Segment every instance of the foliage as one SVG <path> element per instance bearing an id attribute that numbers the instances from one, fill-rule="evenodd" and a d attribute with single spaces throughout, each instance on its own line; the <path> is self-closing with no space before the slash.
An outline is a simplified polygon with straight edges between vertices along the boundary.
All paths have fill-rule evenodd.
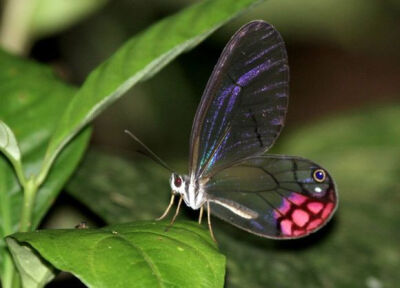
<path id="1" fill-rule="evenodd" d="M 397 141 L 400 137 L 400 126 L 394 124 L 400 112 L 400 106 L 394 105 L 390 107 L 369 108 L 347 115 L 338 116 L 298 129 L 278 140 L 279 150 L 274 152 L 292 155 L 300 155 L 316 161 L 330 170 L 338 185 L 340 200 L 339 208 L 333 222 L 315 234 L 304 239 L 281 242 L 263 239 L 249 234 L 213 218 L 213 227 L 221 249 L 227 256 L 227 266 L 228 272 L 227 287 L 265 287 L 266 283 L 272 287 L 363 287 L 374 284 L 384 287 L 396 286 L 400 279 L 396 269 L 400 264 L 400 233 L 397 228 L 400 211 L 395 203 L 399 203 L 397 177 L 400 170 L 400 149 Z M 154 218 L 162 213 L 163 206 L 160 202 L 167 204 L 169 192 L 167 183 L 168 175 L 162 170 L 156 168 L 154 163 L 134 162 L 96 150 L 91 150 L 67 187 L 68 192 L 84 203 L 109 223 Z M 180 217 L 191 218 L 187 212 Z M 99 197 L 99 201 L 93 202 L 94 196 Z M 119 187 L 117 191 L 112 187 Z M 164 181 L 159 180 L 163 176 Z"/>
<path id="2" fill-rule="evenodd" d="M 219 27 L 258 1 L 250 0 L 233 1 L 229 0 L 212 1 L 208 0 L 194 5 L 155 24 L 138 35 L 130 39 L 110 58 L 92 72 L 80 89 L 68 85 L 59 80 L 48 67 L 14 56 L 1 51 L 0 90 L 2 102 L 0 109 L 0 173 L 1 177 L 0 188 L 0 274 L 3 288 L 14 287 L 18 285 L 9 252 L 5 246 L 4 237 L 17 231 L 24 232 L 36 229 L 67 180 L 75 169 L 88 143 L 91 129 L 86 127 L 95 117 L 119 98 L 134 85 L 151 77 L 180 54 L 194 47 Z M 22 277 L 22 284 L 28 287 L 42 287 L 52 276 L 53 266 L 65 269 L 49 256 L 44 255 L 45 261 L 38 259 L 36 253 L 45 253 L 39 249 L 31 255 L 16 242 L 25 241 L 34 247 L 38 243 L 45 243 L 54 231 L 39 233 L 18 233 L 8 240 Z M 198 283 L 199 288 L 205 285 L 206 281 L 211 281 L 216 286 L 222 286 L 224 274 L 224 259 L 203 238 L 191 240 L 202 249 L 199 253 L 207 254 L 211 258 L 209 266 L 199 271 L 197 276 L 193 276 L 193 280 L 202 278 L 202 283 Z M 190 244 L 185 242 L 178 245 L 172 241 L 167 245 L 177 261 L 183 257 L 179 247 Z M 196 238 L 199 232 L 189 224 L 182 223 L 181 229 L 188 229 L 188 233 L 196 234 L 188 237 Z M 33 260 L 46 266 L 33 265 L 33 271 L 28 271 L 22 263 Z M 135 236 L 131 241 L 144 241 L 153 237 L 151 233 Z M 75 235 L 84 234 L 88 232 L 75 230 L 66 232 L 67 238 L 77 239 Z M 40 279 L 30 279 L 31 272 L 35 273 L 35 269 L 41 269 Z M 204 271 L 209 274 L 212 267 L 216 267 L 214 279 L 205 275 L 199 276 Z M 194 266 L 204 263 L 200 257 L 192 257 Z M 72 248 L 62 243 L 62 251 L 69 253 Z M 75 258 L 71 265 L 77 267 L 82 264 L 79 259 Z M 88 285 L 95 287 L 100 284 L 87 280 L 82 276 Z M 93 231 L 99 235 L 111 227 Z M 135 228 L 128 226 L 121 226 L 122 231 Z M 75 244 L 76 249 L 83 249 L 83 244 Z M 162 223 L 152 227 L 160 229 Z M 25 239 L 35 239 L 34 244 Z M 197 253 L 185 248 L 190 253 Z M 74 269 L 68 269 L 76 273 Z"/>
<path id="3" fill-rule="evenodd" d="M 219 253 L 214 242 L 210 238 L 207 230 L 201 228 L 193 222 L 177 223 L 166 232 L 169 223 L 145 221 L 109 226 L 101 229 L 45 230 L 29 233 L 18 233 L 11 236 L 7 240 L 22 276 L 24 287 L 40 287 L 54 276 L 54 270 L 38 256 L 42 257 L 60 270 L 71 272 L 78 277 L 89 287 L 205 287 L 222 287 L 224 282 L 225 268 L 225 257 Z"/>
<path id="4" fill-rule="evenodd" d="M 340 200 L 339 210 L 331 223 L 315 234 L 304 239 L 284 242 L 268 240 L 251 235 L 213 218 L 212 222 L 218 245 L 211 241 L 205 223 L 198 225 L 194 220 L 198 215 L 185 207 L 174 226 L 165 231 L 169 223 L 152 221 L 165 209 L 170 195 L 167 172 L 149 161 L 138 161 L 120 153 L 116 155 L 91 148 L 83 159 L 90 138 L 92 121 L 134 86 L 155 75 L 179 55 L 191 49 L 228 21 L 260 1 L 254 0 L 199 0 L 187 8 L 154 24 L 126 41 L 114 54 L 91 72 L 81 87 L 75 87 L 58 78 L 50 67 L 0 51 L 0 235 L 0 276 L 2 287 L 44 287 L 60 270 L 70 272 L 90 287 L 266 287 L 394 287 L 400 280 L 396 268 L 400 266 L 398 190 L 400 128 L 398 124 L 399 106 L 370 107 L 322 120 L 292 131 L 284 131 L 274 152 L 304 156 L 327 167 L 338 183 Z M 387 43 L 395 50 L 397 35 L 390 28 L 392 18 L 372 16 L 384 10 L 382 4 L 373 1 L 364 5 L 360 0 L 320 2 L 308 0 L 301 3 L 286 1 L 253 11 L 253 15 L 273 13 L 268 19 L 284 29 L 296 26 L 296 35 L 301 38 L 308 34 L 337 41 L 348 46 Z M 34 39 L 66 29 L 103 6 L 107 0 L 61 1 L 63 5 L 55 5 L 53 0 L 6 0 L 1 19 L 0 41 L 2 46 L 17 54 L 27 54 Z M 54 230 L 36 230 L 63 188 L 111 226 L 100 228 Z M 151 88 L 164 95 L 171 82 L 185 80 L 188 76 L 180 70 L 180 77 L 171 72 L 159 88 L 149 81 Z M 172 101 L 165 94 L 157 108 L 165 116 L 170 110 L 165 107 L 178 106 L 177 111 L 187 110 L 181 101 Z M 384 42 L 374 36 L 382 31 L 393 35 Z M 139 96 L 130 102 L 140 111 Z M 363 44 L 358 40 L 368 32 L 369 39 Z M 175 166 L 186 167 L 186 162 L 179 158 Z M 172 115 L 181 122 L 187 113 Z M 203 85 L 196 76 L 190 75 L 197 86 Z M 376 19 L 363 26 L 353 23 L 364 23 L 370 18 Z M 186 97 L 187 90 L 174 93 Z M 189 133 L 180 129 L 173 135 Z M 134 90 L 137 96 L 143 86 Z M 93 47 L 93 55 L 98 47 Z"/>
<path id="5" fill-rule="evenodd" d="M 0 190 L 1 239 L 0 254 L 1 277 L 4 288 L 10 283 L 12 275 L 11 261 L 5 247 L 3 237 L 18 230 L 25 231 L 35 229 L 77 165 L 87 144 L 90 130 L 86 129 L 68 145 L 57 159 L 52 167 L 51 173 L 41 183 L 37 182 L 40 169 L 51 134 L 54 132 L 57 119 L 71 99 L 75 92 L 74 88 L 59 81 L 47 67 L 0 52 L 0 57 L 2 65 L 0 76 L 2 102 L 7 105 L 0 105 L 1 129 L 0 136 L 1 150 L 5 153 L 1 155 L 0 168 L 1 181 Z"/>

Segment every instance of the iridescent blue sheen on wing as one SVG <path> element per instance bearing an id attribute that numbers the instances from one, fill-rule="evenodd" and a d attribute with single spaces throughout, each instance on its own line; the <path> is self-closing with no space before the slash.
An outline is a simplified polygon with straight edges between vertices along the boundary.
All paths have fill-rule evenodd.
<path id="1" fill-rule="evenodd" d="M 289 79 L 287 57 L 283 41 L 279 33 L 270 25 L 262 21 L 254 21 L 244 26 L 234 35 L 225 48 L 209 80 L 194 119 L 191 137 L 189 172 L 191 176 L 195 178 L 208 177 L 238 160 L 253 155 L 261 154 L 270 148 L 279 134 L 284 124 L 288 101 L 288 83 Z"/>

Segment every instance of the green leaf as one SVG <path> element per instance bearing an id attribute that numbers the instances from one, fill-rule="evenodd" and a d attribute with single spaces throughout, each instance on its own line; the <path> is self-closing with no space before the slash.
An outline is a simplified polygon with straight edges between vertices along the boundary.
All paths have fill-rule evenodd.
<path id="1" fill-rule="evenodd" d="M 9 244 L 20 271 L 27 275 L 33 275 L 39 266 L 45 277 L 41 277 L 41 281 L 48 278 L 52 265 L 60 270 L 71 272 L 89 287 L 223 287 L 225 272 L 225 257 L 219 253 L 207 230 L 195 223 L 189 222 L 178 222 L 166 232 L 167 222 L 137 222 L 133 223 L 116 225 L 98 229 L 50 230 L 44 230 L 28 233 L 17 233 L 7 238 Z M 42 259 L 37 259 L 38 254 Z"/>
<path id="2" fill-rule="evenodd" d="M 69 143 L 63 150 L 54 163 L 50 172 L 44 183 L 39 188 L 33 212 L 32 228 L 38 227 L 38 226 L 48 210 L 55 201 L 59 193 L 62 189 L 71 175 L 75 170 L 84 154 L 90 138 L 92 128 L 88 127 L 77 135 L 72 142 Z"/>
<path id="3" fill-rule="evenodd" d="M 21 153 L 17 141 L 13 132 L 4 122 L 0 120 L 0 152 L 3 152 L 4 154 L 9 160 L 12 164 L 21 184 L 25 184 L 25 176 L 23 175 L 21 163 Z"/>
<path id="4" fill-rule="evenodd" d="M 339 208 L 332 222 L 314 235 L 299 240 L 283 241 L 275 241 L 254 236 L 217 219 L 212 219 L 214 230 L 222 252 L 227 256 L 227 266 L 228 270 L 227 287 L 324 287 L 328 285 L 335 287 L 362 287 L 376 285 L 383 287 L 395 287 L 400 281 L 400 276 L 396 270 L 400 265 L 400 233 L 399 227 L 400 211 L 398 207 L 398 176 L 400 172 L 400 147 L 397 142 L 400 137 L 400 125 L 397 120 L 400 113 L 400 105 L 386 107 L 366 109 L 324 120 L 313 122 L 317 124 L 298 129 L 278 140 L 279 152 L 283 154 L 304 156 L 315 161 L 330 171 L 337 183 L 339 190 Z M 122 220 L 152 218 L 158 216 L 167 204 L 169 195 L 168 175 L 153 171 L 148 172 L 147 166 L 113 156 L 92 151 L 67 186 L 68 191 L 87 205 L 110 223 Z M 124 203 L 128 203 L 136 209 L 120 209 L 114 204 L 104 205 L 115 191 L 112 187 L 118 187 L 118 191 L 123 191 Z M 97 200 L 92 202 L 96 191 L 101 191 Z M 97 203 L 102 203 L 102 209 L 98 209 Z"/>
<path id="5" fill-rule="evenodd" d="M 130 40 L 109 59 L 91 73 L 68 107 L 52 137 L 43 166 L 41 179 L 45 178 L 49 167 L 63 147 L 78 131 L 135 84 L 149 78 L 182 53 L 197 45 L 219 27 L 259 0 L 206 0 L 192 6 L 155 24 Z"/>
<path id="6" fill-rule="evenodd" d="M 23 173 L 28 178 L 39 173 L 40 169 L 50 137 L 58 120 L 64 109 L 76 91 L 73 87 L 66 85 L 57 79 L 49 68 L 30 61 L 11 56 L 0 50 L 0 63 L 2 63 L 0 73 L 0 93 L 1 97 L 0 114 L 0 119 L 5 122 L 14 133 L 19 145 L 22 157 L 22 167 Z M 49 176 L 37 192 L 37 197 L 33 213 L 33 228 L 36 227 L 77 165 L 87 144 L 90 131 L 86 129 L 65 149 L 55 163 Z M 20 218 L 23 195 L 23 190 L 10 163 L 4 156 L 0 154 L 0 255 L 6 254 L 3 237 L 17 231 Z M 3 257 L 0 256 L 0 271 L 3 275 Z"/>
<path id="7" fill-rule="evenodd" d="M 100 152 L 91 148 L 86 155 L 80 166 L 67 186 L 69 193 L 84 203 L 94 212 L 104 218 L 107 223 L 118 223 L 132 221 L 154 219 L 162 214 L 166 207 L 171 192 L 168 185 L 169 173 L 165 169 L 148 161 L 128 161 L 122 158 Z M 96 199 L 95 206 L 93 199 Z M 154 203 L 150 207 L 149 203 Z"/>
<path id="8" fill-rule="evenodd" d="M 54 278 L 55 274 L 53 268 L 43 261 L 44 260 L 37 255 L 31 247 L 27 245 L 21 245 L 13 238 L 9 237 L 6 240 L 14 259 L 14 262 L 17 268 L 20 273 L 21 280 L 24 288 L 43 287 L 47 283 Z"/>
<path id="9" fill-rule="evenodd" d="M 39 0 L 35 0 L 35 5 L 30 23 L 30 34 L 35 37 L 47 35 L 56 32 L 60 31 L 70 26 L 100 8 L 108 1 L 106 0 L 91 0 L 69 1 Z"/>
<path id="10" fill-rule="evenodd" d="M 20 162 L 21 158 L 21 156 L 17 141 L 15 137 L 13 132 L 11 130 L 4 122 L 0 120 L 0 151 L 4 153 L 9 159 L 12 162 Z"/>

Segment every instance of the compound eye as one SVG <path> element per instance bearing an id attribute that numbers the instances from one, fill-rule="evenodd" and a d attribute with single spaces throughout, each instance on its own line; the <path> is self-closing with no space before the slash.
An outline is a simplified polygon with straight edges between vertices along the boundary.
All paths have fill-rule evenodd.
<path id="1" fill-rule="evenodd" d="M 178 176 L 175 176 L 174 183 L 175 186 L 179 188 L 180 187 L 182 183 L 182 179 Z"/>
<path id="2" fill-rule="evenodd" d="M 318 169 L 313 172 L 313 178 L 316 182 L 321 183 L 325 181 L 326 177 L 326 172 L 322 169 Z"/>

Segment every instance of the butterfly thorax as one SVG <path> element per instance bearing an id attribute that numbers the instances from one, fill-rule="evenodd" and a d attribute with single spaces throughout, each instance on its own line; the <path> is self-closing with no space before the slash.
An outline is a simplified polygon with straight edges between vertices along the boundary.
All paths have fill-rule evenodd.
<path id="1" fill-rule="evenodd" d="M 199 184 L 196 180 L 192 178 L 187 175 L 180 175 L 172 173 L 170 180 L 170 185 L 173 193 L 182 195 L 186 205 L 195 210 L 199 209 L 203 205 L 206 200 L 205 194 L 201 184 Z"/>

